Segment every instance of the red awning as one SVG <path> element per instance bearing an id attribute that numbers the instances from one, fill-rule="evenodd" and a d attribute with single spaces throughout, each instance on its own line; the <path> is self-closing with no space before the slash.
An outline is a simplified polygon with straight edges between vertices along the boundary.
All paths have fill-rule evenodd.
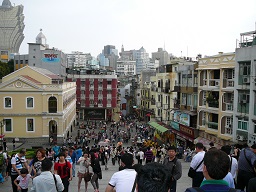
<path id="1" fill-rule="evenodd" d="M 5 137 L 5 135 L 0 135 L 0 139 L 1 138 Z"/>
<path id="2" fill-rule="evenodd" d="M 149 113 L 145 115 L 148 117 L 150 117 L 152 115 Z"/>

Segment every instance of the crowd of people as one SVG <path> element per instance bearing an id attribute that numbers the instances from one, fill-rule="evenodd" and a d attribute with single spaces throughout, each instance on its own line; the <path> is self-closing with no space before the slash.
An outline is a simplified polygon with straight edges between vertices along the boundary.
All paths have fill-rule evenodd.
<path id="1" fill-rule="evenodd" d="M 30 180 L 34 180 L 30 191 L 36 192 L 47 191 L 59 191 L 68 192 L 70 183 L 74 177 L 78 177 L 77 190 L 80 192 L 83 182 L 87 192 L 89 183 L 91 184 L 95 192 L 99 192 L 99 180 L 102 179 L 102 165 L 107 171 L 109 163 L 119 166 L 119 171 L 113 174 L 105 190 L 107 192 L 117 191 L 118 192 L 131 192 L 129 191 L 150 192 L 156 191 L 163 192 L 177 192 L 177 182 L 182 176 L 182 157 L 184 157 L 184 161 L 190 162 L 189 176 L 192 180 L 191 188 L 186 189 L 186 192 L 201 191 L 209 192 L 220 191 L 224 192 L 241 190 L 239 191 L 256 192 L 256 143 L 250 147 L 246 145 L 232 148 L 231 146 L 222 146 L 220 150 L 214 147 L 214 143 L 210 143 L 210 147 L 207 151 L 205 147 L 202 143 L 195 144 L 195 151 L 188 148 L 184 150 L 179 147 L 168 144 L 159 145 L 154 139 L 153 134 L 153 130 L 145 124 L 129 118 L 117 123 L 113 122 L 107 127 L 106 123 L 101 122 L 100 127 L 87 127 L 74 138 L 70 137 L 65 140 L 64 145 L 60 146 L 55 143 L 49 148 L 37 148 L 35 157 L 28 163 L 25 157 L 26 149 L 21 149 L 18 154 L 13 154 L 10 158 L 4 151 L 3 147 L 0 146 L 0 171 L 5 179 L 11 178 L 13 192 L 22 191 L 28 191 L 28 184 Z M 131 145 L 124 147 L 127 139 L 132 141 Z M 185 154 L 180 154 L 182 150 Z M 2 164 L 1 159 L 5 160 Z"/>

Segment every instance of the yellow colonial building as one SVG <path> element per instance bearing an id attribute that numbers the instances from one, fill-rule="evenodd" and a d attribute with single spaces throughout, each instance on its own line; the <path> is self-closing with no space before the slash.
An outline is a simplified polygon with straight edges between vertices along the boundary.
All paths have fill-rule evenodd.
<path id="1" fill-rule="evenodd" d="M 57 141 L 57 138 L 61 143 L 64 138 L 68 137 L 75 125 L 76 117 L 76 82 L 63 82 L 63 79 L 57 75 L 45 69 L 34 67 L 26 66 L 4 77 L 0 86 L 0 112 L 0 120 L 5 120 L 5 124 L 2 131 L 6 138 L 30 139 L 34 140 L 38 139 L 46 141 L 51 137 Z"/>
<path id="2" fill-rule="evenodd" d="M 234 92 L 235 70 L 235 53 L 223 53 L 221 52 L 217 55 L 199 59 L 198 70 L 199 75 L 198 82 L 198 121 L 198 127 L 200 130 L 199 134 L 202 139 L 197 140 L 207 145 L 212 141 L 218 146 L 226 145 L 231 143 L 234 131 L 233 130 L 233 118 Z"/>

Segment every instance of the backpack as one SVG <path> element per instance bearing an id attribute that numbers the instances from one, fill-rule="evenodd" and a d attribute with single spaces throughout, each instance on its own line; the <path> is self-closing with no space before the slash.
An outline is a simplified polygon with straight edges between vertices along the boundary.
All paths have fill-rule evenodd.
<path id="1" fill-rule="evenodd" d="M 0 167 L 3 167 L 5 163 L 5 161 L 3 153 L 4 152 L 0 153 Z"/>
<path id="2" fill-rule="evenodd" d="M 204 192 L 204 190 L 199 187 L 192 187 L 190 188 L 189 188 L 185 191 L 188 192 Z M 237 189 L 230 188 L 228 192 L 243 192 L 241 190 Z"/>

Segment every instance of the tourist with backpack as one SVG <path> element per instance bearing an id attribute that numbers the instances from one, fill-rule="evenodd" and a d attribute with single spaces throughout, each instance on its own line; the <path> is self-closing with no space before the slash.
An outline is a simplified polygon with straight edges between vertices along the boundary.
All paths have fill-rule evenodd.
<path id="1" fill-rule="evenodd" d="M 230 160 L 228 155 L 224 152 L 220 150 L 214 149 L 212 149 L 205 153 L 204 158 L 203 170 L 203 174 L 205 178 L 204 182 L 203 180 L 200 187 L 195 187 L 189 188 L 184 192 L 236 192 L 240 192 L 240 190 L 237 190 L 229 187 L 228 183 L 222 179 L 228 174 L 230 167 Z"/>
<path id="2" fill-rule="evenodd" d="M 163 161 L 163 165 L 165 165 L 170 171 L 171 169 L 171 175 L 170 188 L 170 192 L 176 192 L 177 184 L 177 179 L 178 181 L 181 177 L 182 175 L 182 167 L 181 163 L 176 156 L 177 150 L 178 149 L 174 146 L 169 146 L 167 150 L 168 156 Z"/>

